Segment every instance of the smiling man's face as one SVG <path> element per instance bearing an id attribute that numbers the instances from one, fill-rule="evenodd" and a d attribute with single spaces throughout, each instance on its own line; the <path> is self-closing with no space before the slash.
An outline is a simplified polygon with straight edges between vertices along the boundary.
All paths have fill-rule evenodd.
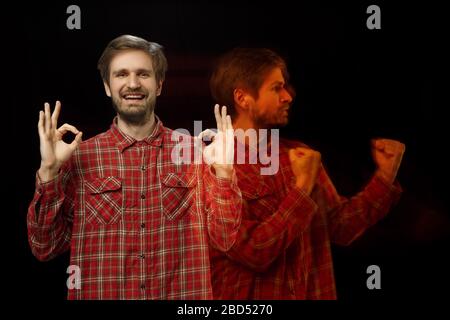
<path id="1" fill-rule="evenodd" d="M 113 105 L 120 118 L 125 122 L 135 124 L 140 124 L 149 120 L 154 110 L 156 102 L 156 97 L 160 95 L 162 86 L 162 80 L 158 83 L 156 80 L 151 56 L 143 51 L 131 49 L 125 50 L 115 55 L 110 64 L 109 73 L 109 84 L 105 83 L 106 94 L 112 98 Z"/>

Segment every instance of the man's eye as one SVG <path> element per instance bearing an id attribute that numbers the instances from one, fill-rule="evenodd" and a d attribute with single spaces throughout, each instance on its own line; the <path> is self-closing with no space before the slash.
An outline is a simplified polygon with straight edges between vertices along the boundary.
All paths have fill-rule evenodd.
<path id="1" fill-rule="evenodd" d="M 121 73 L 117 74 L 118 79 L 119 78 L 122 78 L 126 76 L 126 74 L 124 73 Z"/>
<path id="2" fill-rule="evenodd" d="M 141 72 L 140 77 L 145 78 L 146 78 L 150 77 L 150 74 L 148 73 L 142 73 Z"/>

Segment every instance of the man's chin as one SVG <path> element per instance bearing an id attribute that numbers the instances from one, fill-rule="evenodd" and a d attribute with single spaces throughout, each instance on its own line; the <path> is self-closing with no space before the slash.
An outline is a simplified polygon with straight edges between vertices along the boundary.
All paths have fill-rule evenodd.
<path id="1" fill-rule="evenodd" d="M 127 123 L 134 124 L 140 124 L 145 122 L 146 121 L 146 117 L 144 113 L 126 113 L 120 112 L 118 113 L 121 120 Z"/>
<path id="2" fill-rule="evenodd" d="M 136 124 L 142 123 L 146 121 L 148 116 L 146 111 L 142 106 L 138 105 L 132 106 L 134 105 L 129 105 L 125 107 L 122 106 L 119 110 L 115 109 L 122 120 L 129 123 Z"/>
<path id="3" fill-rule="evenodd" d="M 121 103 L 121 109 L 125 110 L 129 108 L 136 108 L 138 107 L 143 108 L 147 105 L 143 102 L 137 101 L 128 102 L 124 101 L 126 102 Z"/>
<path id="4" fill-rule="evenodd" d="M 283 115 L 280 120 L 279 123 L 281 127 L 287 126 L 289 123 L 289 115 Z"/>

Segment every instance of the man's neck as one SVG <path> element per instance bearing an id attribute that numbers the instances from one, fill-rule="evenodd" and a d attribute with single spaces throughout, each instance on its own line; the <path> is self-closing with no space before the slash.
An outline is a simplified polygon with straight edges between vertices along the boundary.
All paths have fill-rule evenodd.
<path id="1" fill-rule="evenodd" d="M 259 130 L 257 129 L 259 129 L 253 121 L 248 117 L 239 115 L 235 120 L 233 123 L 233 128 L 236 129 L 241 129 L 245 131 L 249 129 Z"/>
<path id="2" fill-rule="evenodd" d="M 139 124 L 135 124 L 123 121 L 118 115 L 117 125 L 120 130 L 127 135 L 130 136 L 139 141 L 142 140 L 151 135 L 156 125 L 156 119 L 154 113 L 152 113 L 149 120 Z"/>
<path id="3" fill-rule="evenodd" d="M 256 132 L 257 141 L 259 141 L 259 130 L 259 126 L 254 123 L 249 117 L 240 116 L 239 115 L 233 123 L 233 129 L 235 130 L 240 129 L 244 131 L 245 132 L 247 132 L 247 130 L 255 130 Z M 241 135 L 237 135 L 237 140 L 241 143 L 249 145 L 249 135 L 247 134 L 243 137 L 245 137 L 245 142 Z"/>

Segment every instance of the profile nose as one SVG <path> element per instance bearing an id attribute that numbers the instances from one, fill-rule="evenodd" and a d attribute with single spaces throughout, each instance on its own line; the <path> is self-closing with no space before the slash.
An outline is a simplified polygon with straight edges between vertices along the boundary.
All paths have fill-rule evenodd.
<path id="1" fill-rule="evenodd" d="M 291 103 L 293 99 L 292 95 L 291 95 L 290 91 L 285 88 L 283 88 L 283 90 L 281 98 L 283 102 Z"/>

